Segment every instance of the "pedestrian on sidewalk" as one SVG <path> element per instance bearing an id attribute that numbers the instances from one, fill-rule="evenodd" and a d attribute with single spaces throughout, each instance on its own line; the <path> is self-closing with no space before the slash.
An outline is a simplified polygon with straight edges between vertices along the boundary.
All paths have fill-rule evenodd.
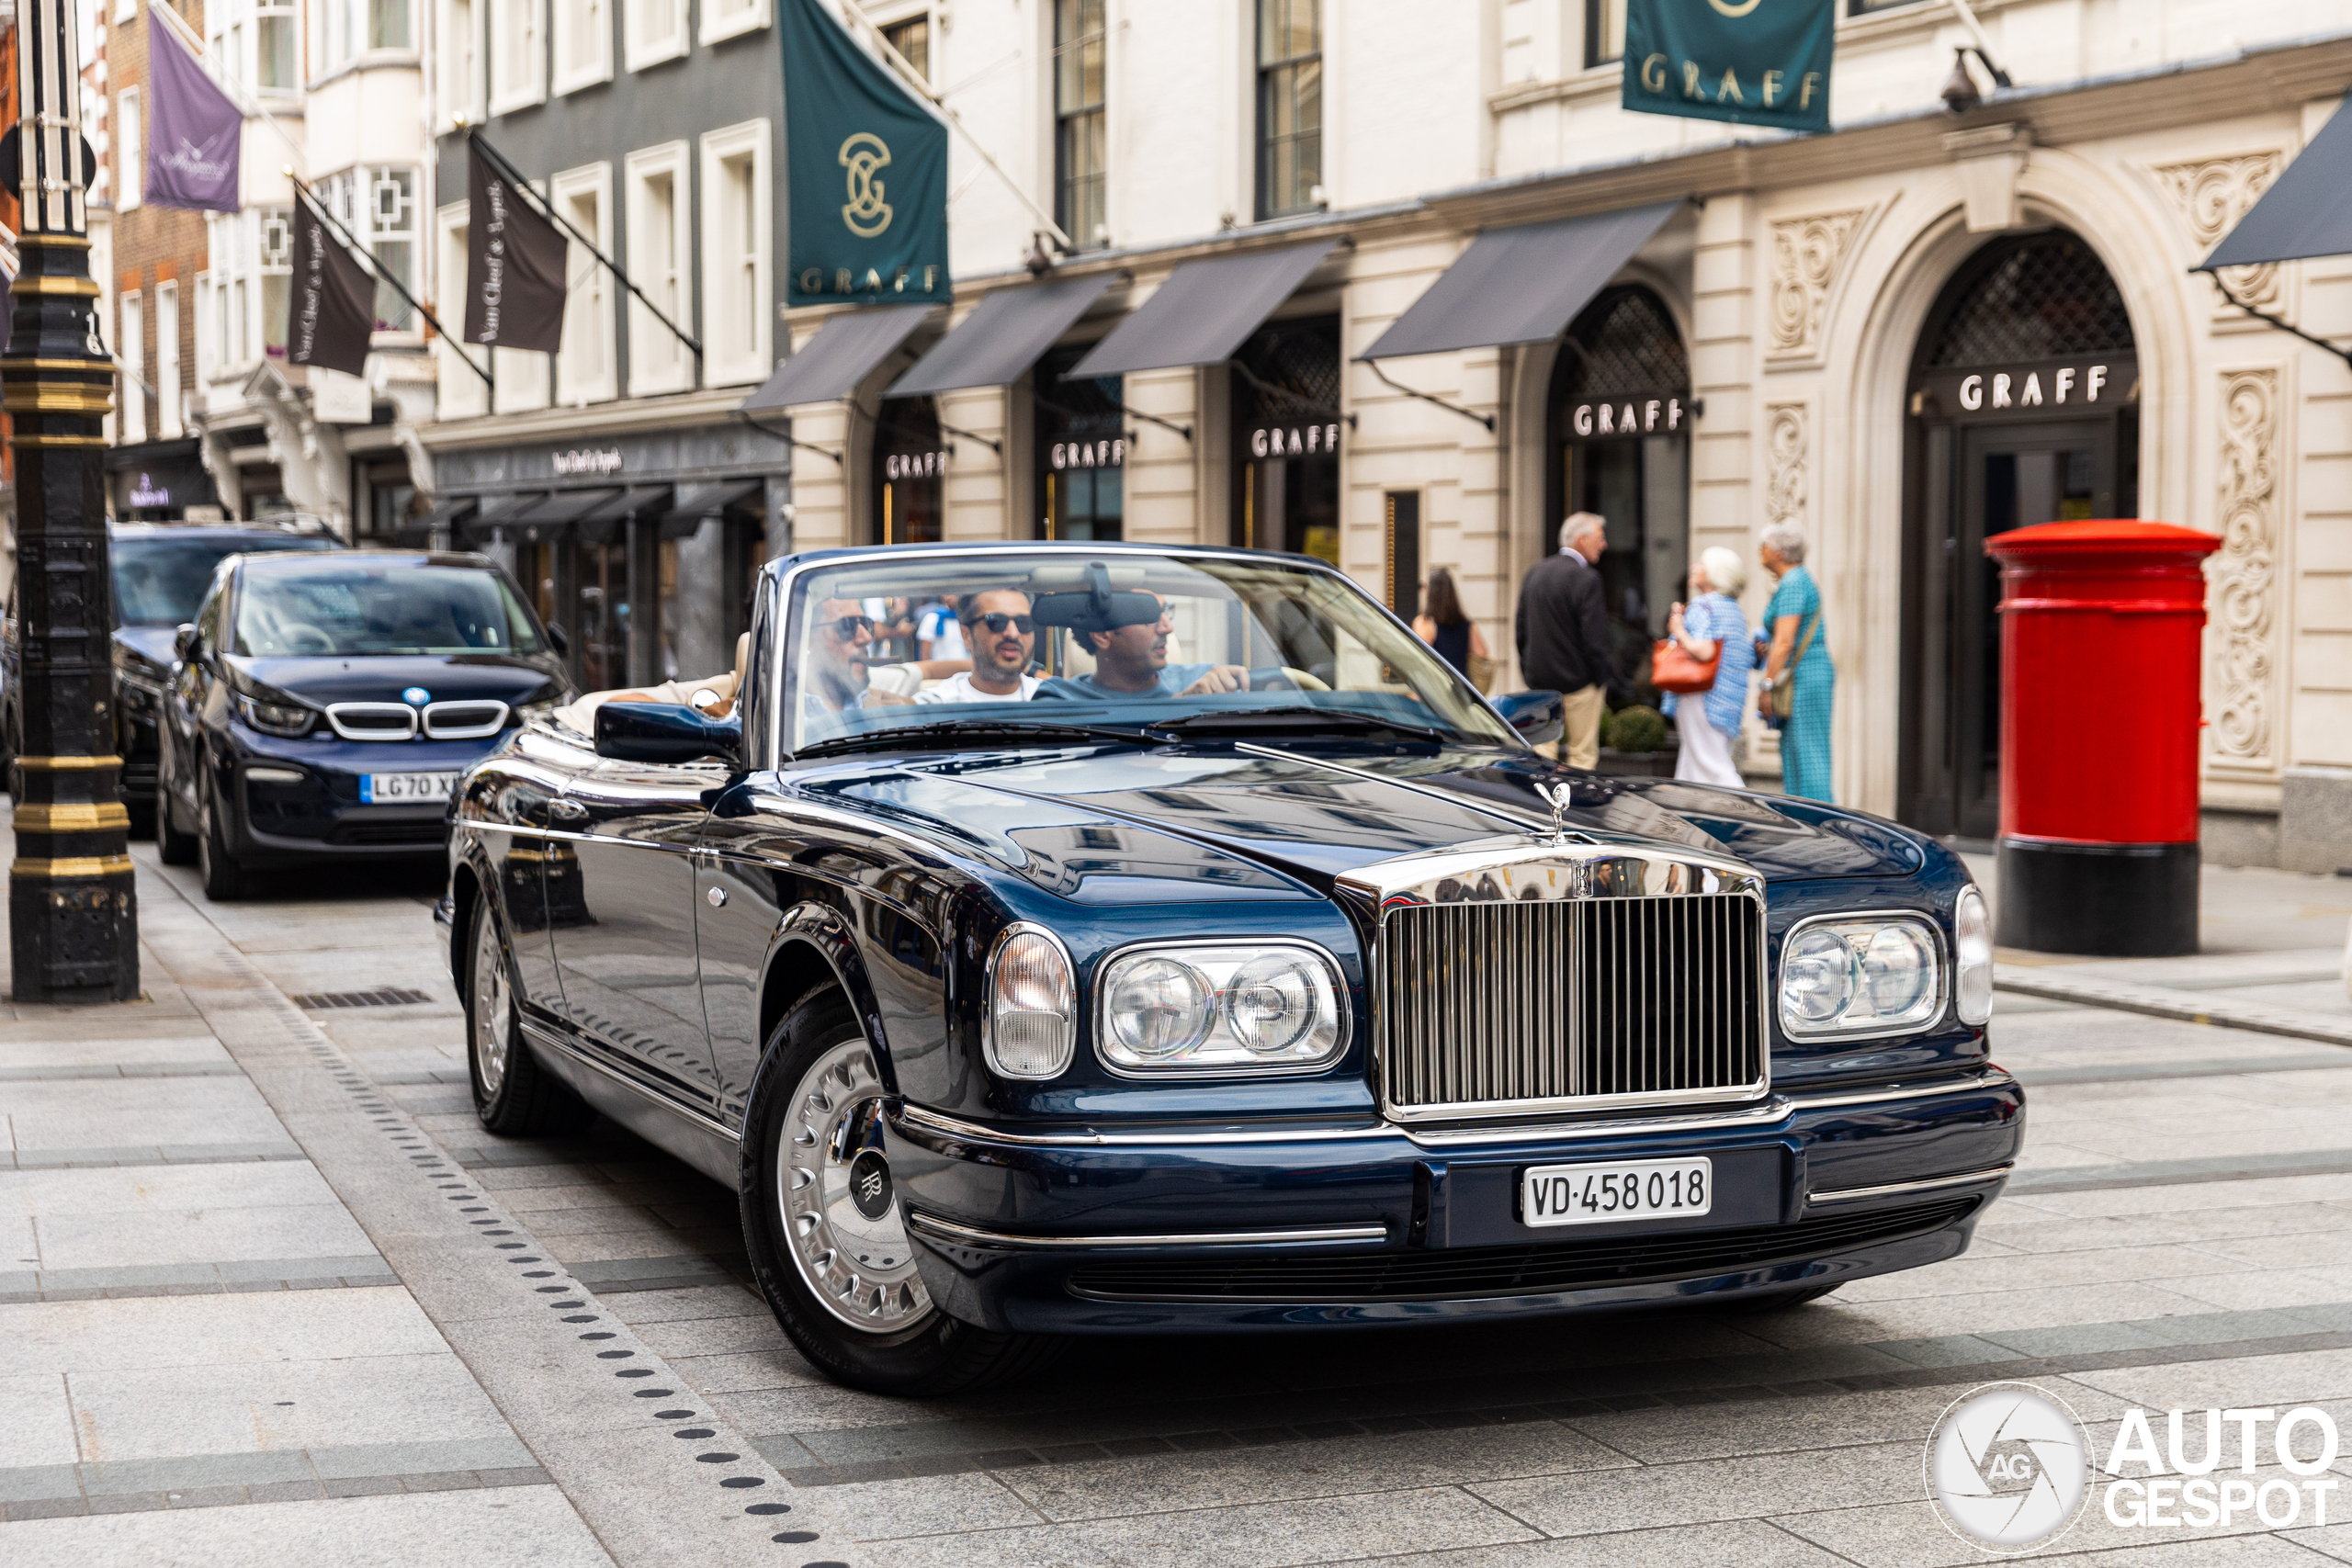
<path id="1" fill-rule="evenodd" d="M 1557 756 L 1571 767 L 1591 771 L 1599 764 L 1600 722 L 1609 694 L 1630 696 L 1630 688 L 1611 664 L 1602 582 L 1596 565 L 1606 547 L 1604 517 L 1581 511 L 1567 517 L 1560 526 L 1558 553 L 1537 563 L 1522 581 L 1514 634 L 1521 671 L 1531 689 L 1558 691 L 1563 696 L 1564 731 Z"/>
<path id="2" fill-rule="evenodd" d="M 1428 580 L 1423 610 L 1412 622 L 1412 630 L 1483 693 L 1492 688 L 1493 662 L 1481 630 L 1463 611 L 1450 570 L 1438 567 Z"/>
<path id="3" fill-rule="evenodd" d="M 1719 546 L 1704 550 L 1690 572 L 1690 602 L 1671 606 L 1667 637 L 1700 663 L 1717 662 L 1713 685 L 1703 692 L 1666 694 L 1665 712 L 1677 722 L 1681 740 L 1674 777 L 1738 789 L 1746 785 L 1734 762 L 1732 749 L 1744 721 L 1748 679 L 1754 664 L 1754 650 L 1744 615 L 1735 597 L 1747 587 L 1747 572 L 1735 551 Z"/>
<path id="4" fill-rule="evenodd" d="M 1790 523 L 1766 528 L 1759 543 L 1759 560 L 1779 583 L 1763 615 L 1770 640 L 1758 702 L 1761 712 L 1781 721 L 1781 753 L 1785 794 L 1832 803 L 1831 726 L 1835 672 L 1826 638 L 1822 637 L 1822 600 L 1817 585 L 1804 564 L 1808 547 L 1803 529 Z"/>

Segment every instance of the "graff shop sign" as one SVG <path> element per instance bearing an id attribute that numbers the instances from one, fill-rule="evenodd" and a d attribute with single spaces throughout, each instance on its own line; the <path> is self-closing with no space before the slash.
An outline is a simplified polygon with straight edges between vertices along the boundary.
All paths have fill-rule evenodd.
<path id="1" fill-rule="evenodd" d="M 948 466 L 949 454 L 944 449 L 921 452 L 887 455 L 884 460 L 885 478 L 893 480 L 934 478 L 944 474 Z"/>
<path id="2" fill-rule="evenodd" d="M 1791 130 L 1818 132 L 1828 130 L 1828 97 L 1837 11 L 1836 0 L 1628 0 L 1621 103 L 1629 111 L 1772 126 Z"/>
<path id="3" fill-rule="evenodd" d="M 1340 425 L 1336 423 L 1295 426 L 1264 426 L 1251 430 L 1249 436 L 1250 451 L 1256 457 L 1294 457 L 1310 456 L 1336 456 L 1340 441 Z"/>
<path id="4" fill-rule="evenodd" d="M 1913 412 L 1928 418 L 2017 421 L 2111 413 L 2137 400 L 2139 378 L 2135 359 L 2109 357 L 2067 361 L 2046 361 L 1998 367 L 1939 367 L 1922 376 L 1914 391 Z"/>
<path id="5" fill-rule="evenodd" d="M 1679 394 L 1644 395 L 1580 403 L 1570 409 L 1569 428 L 1577 437 L 1627 437 L 1682 432 L 1689 411 Z"/>
<path id="6" fill-rule="evenodd" d="M 1128 443 L 1123 438 L 1107 438 L 1094 441 L 1057 442 L 1051 444 L 1048 456 L 1050 467 L 1056 470 L 1100 468 L 1123 468 Z"/>

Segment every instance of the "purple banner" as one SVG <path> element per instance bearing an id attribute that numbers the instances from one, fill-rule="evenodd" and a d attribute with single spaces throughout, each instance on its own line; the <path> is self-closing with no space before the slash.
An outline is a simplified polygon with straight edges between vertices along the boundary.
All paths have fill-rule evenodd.
<path id="1" fill-rule="evenodd" d="M 157 205 L 188 209 L 233 213 L 240 209 L 240 160 L 243 112 L 206 73 L 165 27 L 157 25 L 151 15 L 146 30 L 152 79 L 144 199 Z"/>

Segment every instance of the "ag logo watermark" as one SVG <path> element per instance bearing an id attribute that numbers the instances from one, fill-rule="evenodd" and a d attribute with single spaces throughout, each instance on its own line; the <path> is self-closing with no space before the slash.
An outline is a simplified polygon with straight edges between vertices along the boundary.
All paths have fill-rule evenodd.
<path id="1" fill-rule="evenodd" d="M 1925 1461 L 1927 1491 L 1939 1517 L 1956 1534 L 1990 1551 L 2015 1552 L 2031 1550 L 2057 1538 L 2075 1523 L 2086 1501 L 2091 1463 L 2090 1445 L 2080 1421 L 2064 1402 L 2030 1384 L 2006 1382 L 1984 1385 L 1947 1407 L 1930 1436 Z"/>

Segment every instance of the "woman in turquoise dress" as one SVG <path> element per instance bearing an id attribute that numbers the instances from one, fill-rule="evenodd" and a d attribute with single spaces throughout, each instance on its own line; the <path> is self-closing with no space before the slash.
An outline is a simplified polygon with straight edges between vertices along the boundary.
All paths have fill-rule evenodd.
<path id="1" fill-rule="evenodd" d="M 1791 714 L 1781 728 L 1781 750 L 1785 794 L 1832 802 L 1831 721 L 1836 677 L 1822 620 L 1822 601 L 1818 587 L 1804 565 L 1807 544 L 1803 530 L 1792 525 L 1778 525 L 1764 531 L 1759 548 L 1760 562 L 1779 582 L 1764 613 L 1763 626 L 1770 639 L 1758 705 L 1768 716 L 1772 690 L 1783 678 L 1793 682 Z"/>

